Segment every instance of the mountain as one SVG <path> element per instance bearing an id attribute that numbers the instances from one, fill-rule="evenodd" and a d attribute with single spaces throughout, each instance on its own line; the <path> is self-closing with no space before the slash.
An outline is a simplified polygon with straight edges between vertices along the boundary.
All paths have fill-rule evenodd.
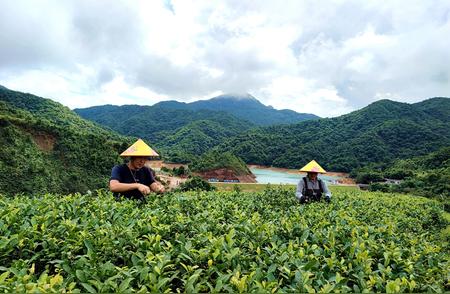
<path id="1" fill-rule="evenodd" d="M 261 126 L 266 126 L 278 124 L 290 124 L 307 120 L 316 119 L 319 117 L 312 114 L 300 113 L 290 110 L 277 110 L 270 106 L 265 105 L 249 94 L 241 95 L 226 94 L 207 100 L 202 100 L 189 103 L 185 103 L 174 101 L 166 101 L 157 103 L 154 106 L 166 109 L 206 110 L 223 111 Z"/>
<path id="2" fill-rule="evenodd" d="M 198 110 L 198 111 L 182 109 L 161 107 L 160 105 L 150 106 L 127 105 L 121 106 L 106 105 L 104 106 L 98 106 L 82 109 L 73 110 L 82 117 L 108 127 L 122 134 L 136 136 L 147 139 L 156 144 L 170 135 L 172 135 L 179 129 L 186 126 L 195 121 L 210 121 L 220 124 L 225 128 L 241 131 L 246 130 L 254 126 L 252 123 L 237 118 L 224 112 L 205 110 Z"/>
<path id="3" fill-rule="evenodd" d="M 297 168 L 314 159 L 321 163 L 326 169 L 337 171 L 347 171 L 373 163 L 385 163 L 397 159 L 409 158 L 420 155 L 424 155 L 443 147 L 450 146 L 450 118 L 448 114 L 450 110 L 450 98 L 432 98 L 419 103 L 412 104 L 402 103 L 386 100 L 380 100 L 360 110 L 335 118 L 320 119 L 282 126 L 274 126 L 250 130 L 228 140 L 216 148 L 222 152 L 230 151 L 248 163 L 291 168 Z"/>
<path id="4" fill-rule="evenodd" d="M 188 163 L 193 161 L 195 157 L 204 153 L 216 146 L 228 138 L 232 137 L 244 130 L 238 125 L 233 125 L 230 123 L 224 126 L 223 124 L 214 121 L 204 120 L 199 120 L 190 123 L 178 129 L 172 134 L 167 136 L 163 141 L 158 144 L 159 148 L 167 161 L 183 163 Z"/>
<path id="5" fill-rule="evenodd" d="M 437 97 L 413 104 L 395 102 L 388 100 L 380 100 L 362 109 L 339 117 L 310 120 L 288 125 L 276 125 L 265 127 L 259 127 L 249 122 L 235 117 L 226 112 L 231 109 L 246 111 L 251 108 L 242 105 L 263 105 L 251 96 L 220 96 L 209 100 L 186 103 L 171 101 L 161 102 L 151 106 L 103 106 L 75 110 L 82 116 L 107 126 L 123 134 L 143 137 L 156 145 L 166 160 L 177 162 L 191 162 L 197 156 L 213 148 L 222 152 L 231 151 L 248 163 L 295 168 L 307 163 L 312 157 L 329 169 L 339 171 L 348 171 L 373 163 L 385 163 L 392 160 L 427 154 L 440 148 L 450 145 L 449 98 Z M 209 110 L 214 105 L 223 112 Z"/>
<path id="6" fill-rule="evenodd" d="M 415 104 L 416 107 L 421 110 L 431 115 L 432 116 L 445 118 L 449 118 L 450 116 L 450 107 L 448 107 L 449 101 L 449 99 L 444 97 L 434 97 L 436 98 L 429 99 Z"/>
<path id="7" fill-rule="evenodd" d="M 124 135 L 136 136 L 148 140 L 158 148 L 166 160 L 174 162 L 190 162 L 194 157 L 202 154 L 206 151 L 222 142 L 228 138 L 260 125 L 283 124 L 319 118 L 310 114 L 300 114 L 290 110 L 276 110 L 261 103 L 251 95 L 245 95 L 223 95 L 207 100 L 188 103 L 173 101 L 160 102 L 152 106 L 127 105 L 121 106 L 106 105 L 74 110 L 80 116 L 116 131 Z"/>
<path id="8" fill-rule="evenodd" d="M 51 100 L 28 94 L 9 90 L 4 87 L 0 87 L 0 192 L 5 194 L 24 193 L 59 192 L 64 193 L 83 192 L 97 188 L 106 187 L 111 169 L 119 160 L 118 155 L 131 144 L 132 139 L 104 129 L 80 117 L 68 108 Z"/>
<path id="9" fill-rule="evenodd" d="M 135 136 L 145 139 L 157 148 L 166 161 L 184 163 L 191 162 L 194 157 L 221 143 L 227 138 L 234 136 L 255 126 L 253 123 L 236 117 L 226 112 L 214 111 L 206 109 L 193 110 L 177 108 L 178 101 L 173 107 L 167 107 L 163 105 L 145 106 L 132 105 L 118 106 L 109 105 L 92 107 L 83 109 L 75 109 L 76 113 L 85 118 L 116 131 L 124 135 Z"/>

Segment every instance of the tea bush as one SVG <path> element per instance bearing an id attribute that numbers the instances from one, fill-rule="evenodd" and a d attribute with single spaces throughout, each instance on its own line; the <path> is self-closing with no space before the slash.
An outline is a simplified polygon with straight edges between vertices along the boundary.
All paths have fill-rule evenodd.
<path id="1" fill-rule="evenodd" d="M 48 194 L 34 197 L 18 196 L 14 198 L 0 197 L 0 291 L 7 292 L 150 292 L 326 292 L 347 291 L 398 292 L 449 291 L 449 254 L 448 237 L 442 236 L 441 231 L 447 224 L 443 216 L 443 210 L 437 202 L 423 198 L 374 192 L 346 191 L 337 193 L 330 204 L 322 203 L 300 205 L 296 202 L 293 190 L 269 188 L 260 193 L 226 192 L 178 192 L 160 196 L 152 195 L 143 203 L 127 200 L 117 203 L 109 192 L 99 191 L 92 196 L 75 194 L 62 196 Z"/>

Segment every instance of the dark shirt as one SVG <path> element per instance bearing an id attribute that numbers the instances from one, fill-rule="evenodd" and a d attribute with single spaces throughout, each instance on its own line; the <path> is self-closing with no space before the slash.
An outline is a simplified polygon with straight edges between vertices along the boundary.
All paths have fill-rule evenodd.
<path id="1" fill-rule="evenodd" d="M 149 186 L 155 182 L 154 176 L 149 168 L 145 167 L 138 170 L 130 170 L 126 163 L 121 165 L 118 165 L 113 168 L 110 180 L 117 180 L 121 183 L 138 183 L 143 184 Z M 117 199 L 121 196 L 131 199 L 143 199 L 144 195 L 137 189 L 119 193 L 115 192 L 114 195 Z"/>

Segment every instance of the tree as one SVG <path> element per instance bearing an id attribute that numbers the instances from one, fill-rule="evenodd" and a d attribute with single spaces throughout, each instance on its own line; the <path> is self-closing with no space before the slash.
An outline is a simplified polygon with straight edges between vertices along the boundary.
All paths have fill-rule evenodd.
<path id="1" fill-rule="evenodd" d="M 212 191 L 216 189 L 216 188 L 206 181 L 200 177 L 196 176 L 193 176 L 185 182 L 180 185 L 179 190 L 182 191 L 200 190 L 205 191 Z"/>

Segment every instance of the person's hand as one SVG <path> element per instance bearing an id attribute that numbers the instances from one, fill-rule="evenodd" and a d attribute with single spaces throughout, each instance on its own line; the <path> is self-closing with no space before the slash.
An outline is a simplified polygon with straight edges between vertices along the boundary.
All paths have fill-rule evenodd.
<path id="1" fill-rule="evenodd" d="M 146 195 L 150 193 L 150 188 L 147 186 L 142 184 L 138 184 L 138 190 L 144 195 Z"/>
<path id="2" fill-rule="evenodd" d="M 302 197 L 298 198 L 299 202 L 302 203 L 307 203 L 308 201 L 308 199 L 304 196 L 300 196 Z"/>
<path id="3" fill-rule="evenodd" d="M 152 191 L 154 191 L 156 193 L 163 193 L 165 192 L 165 188 L 164 187 L 161 183 L 157 182 L 155 182 L 150 185 Z"/>
<path id="4" fill-rule="evenodd" d="M 157 187 L 158 190 L 154 192 L 160 193 L 164 193 L 165 191 L 165 189 L 163 185 L 162 184 L 158 184 L 158 189 Z"/>

